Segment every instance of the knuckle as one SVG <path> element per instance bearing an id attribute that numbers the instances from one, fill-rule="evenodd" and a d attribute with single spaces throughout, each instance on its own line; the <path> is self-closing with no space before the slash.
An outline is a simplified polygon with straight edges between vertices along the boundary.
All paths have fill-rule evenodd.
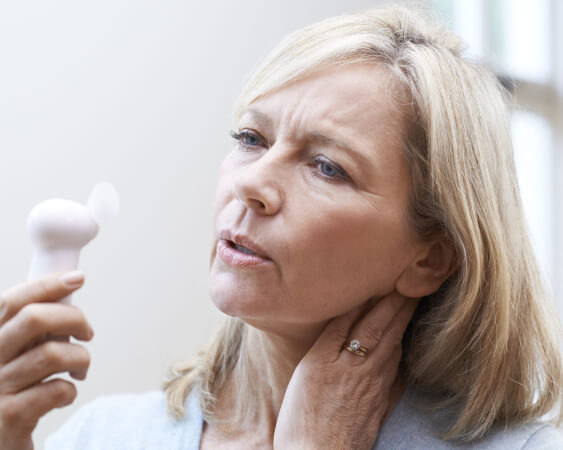
<path id="1" fill-rule="evenodd" d="M 330 330 L 329 338 L 332 345 L 342 345 L 343 342 L 347 340 L 348 334 L 348 330 L 343 330 L 342 328 L 334 327 Z"/>
<path id="2" fill-rule="evenodd" d="M 19 314 L 19 319 L 22 325 L 23 326 L 29 329 L 33 329 L 41 326 L 44 320 L 39 311 L 36 304 L 26 304 L 20 311 Z"/>
<path id="3" fill-rule="evenodd" d="M 54 288 L 54 282 L 53 284 L 51 275 L 46 277 L 42 277 L 36 280 L 35 283 L 35 287 L 37 290 L 38 294 L 43 295 L 50 293 Z"/>
<path id="4" fill-rule="evenodd" d="M 382 332 L 379 328 L 375 327 L 370 327 L 365 330 L 365 333 L 370 342 L 372 342 L 371 346 L 375 346 L 378 345 L 381 340 L 382 336 Z"/>
<path id="5" fill-rule="evenodd" d="M 32 281 L 28 286 L 27 290 L 28 296 L 32 298 L 36 301 L 46 300 L 54 297 L 54 295 L 59 288 L 59 283 L 57 275 L 49 275 L 37 279 Z"/>
<path id="6" fill-rule="evenodd" d="M 12 401 L 13 397 L 5 396 L 1 398 L 0 407 L 0 423 L 2 424 L 2 428 L 13 428 L 22 421 L 23 417 L 23 412 L 20 407 L 19 409 L 13 400 Z"/>
<path id="7" fill-rule="evenodd" d="M 18 385 L 17 380 L 5 373 L 0 371 L 0 394 L 10 394 L 17 391 Z"/>
<path id="8" fill-rule="evenodd" d="M 363 357 L 347 352 L 346 357 L 346 363 L 349 367 L 351 374 L 361 373 L 362 367 L 364 367 L 366 359 Z"/>
<path id="9" fill-rule="evenodd" d="M 340 342 L 344 342 L 347 338 L 347 334 L 348 336 L 347 330 L 342 330 L 344 329 L 337 328 L 332 331 L 332 336 L 335 341 Z"/>
<path id="10" fill-rule="evenodd" d="M 51 385 L 50 392 L 51 398 L 53 402 L 59 405 L 65 405 L 73 402 L 77 395 L 77 391 L 76 387 L 72 383 L 62 380 L 57 380 Z"/>
<path id="11" fill-rule="evenodd" d="M 38 357 L 35 361 L 35 366 L 41 371 L 42 371 L 59 366 L 62 360 L 62 356 L 59 350 L 57 343 L 50 341 L 48 341 L 42 344 L 38 353 Z"/>

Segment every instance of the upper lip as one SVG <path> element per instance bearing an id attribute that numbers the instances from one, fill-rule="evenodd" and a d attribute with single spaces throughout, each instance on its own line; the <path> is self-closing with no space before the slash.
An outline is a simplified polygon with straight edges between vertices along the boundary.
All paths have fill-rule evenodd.
<path id="1" fill-rule="evenodd" d="M 266 252 L 263 249 L 263 248 L 254 242 L 248 237 L 245 235 L 234 232 L 228 229 L 220 231 L 219 235 L 220 239 L 223 239 L 231 242 L 237 245 L 243 246 L 247 248 L 261 257 L 265 259 L 270 259 Z"/>

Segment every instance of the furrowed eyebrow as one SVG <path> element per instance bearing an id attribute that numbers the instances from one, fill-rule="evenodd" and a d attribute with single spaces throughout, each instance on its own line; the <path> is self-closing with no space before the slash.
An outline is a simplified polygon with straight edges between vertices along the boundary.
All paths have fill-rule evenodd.
<path id="1" fill-rule="evenodd" d="M 343 142 L 336 139 L 317 132 L 315 132 L 310 134 L 310 140 L 321 144 L 335 147 L 340 149 L 346 152 L 353 158 L 363 167 L 371 167 L 371 160 L 361 153 L 353 149 Z"/>
<path id="2" fill-rule="evenodd" d="M 257 124 L 258 126 L 267 130 L 272 130 L 272 121 L 269 116 L 254 108 L 248 108 L 243 114 L 243 118 L 245 114 L 249 114 Z"/>
<path id="3" fill-rule="evenodd" d="M 335 138 L 326 135 L 320 132 L 313 132 L 308 135 L 308 140 L 322 145 L 331 146 L 342 150 L 348 154 L 358 165 L 364 171 L 368 170 L 372 165 L 372 161 L 365 155 L 349 146 L 345 143 Z M 247 114 L 251 116 L 258 126 L 268 132 L 270 132 L 273 128 L 273 121 L 268 115 L 255 108 L 249 108 L 243 112 L 243 117 Z"/>

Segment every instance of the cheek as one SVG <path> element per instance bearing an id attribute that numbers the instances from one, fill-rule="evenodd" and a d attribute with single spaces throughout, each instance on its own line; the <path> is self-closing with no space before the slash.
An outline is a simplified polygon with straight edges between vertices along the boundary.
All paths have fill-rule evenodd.
<path id="1" fill-rule="evenodd" d="M 393 290 L 395 282 L 412 256 L 412 248 L 409 235 L 401 217 L 380 215 L 376 216 L 362 214 L 355 211 L 330 214 L 330 220 L 320 218 L 311 221 L 301 228 L 305 231 L 294 243 L 294 251 L 288 264 L 287 283 L 291 287 L 296 298 L 310 299 L 304 307 L 318 308 L 329 317 L 343 313 L 373 297 L 379 297 Z"/>

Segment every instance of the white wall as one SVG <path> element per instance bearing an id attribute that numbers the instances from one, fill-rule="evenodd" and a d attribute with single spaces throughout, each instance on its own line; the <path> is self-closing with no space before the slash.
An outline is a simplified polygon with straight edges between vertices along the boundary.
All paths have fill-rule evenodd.
<path id="1" fill-rule="evenodd" d="M 88 346 L 93 358 L 88 380 L 79 384 L 79 397 L 73 406 L 55 411 L 42 419 L 35 434 L 37 448 L 79 405 L 101 394 L 142 391 L 158 388 L 170 362 L 192 355 L 204 344 L 221 319 L 207 299 L 207 264 L 211 234 L 211 215 L 217 166 L 231 147 L 229 132 L 231 107 L 244 79 L 273 45 L 293 29 L 337 13 L 364 9 L 374 5 L 375 1 L 289 0 L 278 2 L 254 0 L 195 2 L 167 0 L 23 1 L 0 2 L 0 204 L 2 208 L 0 243 L 0 291 L 25 279 L 31 254 L 25 230 L 26 216 L 35 203 L 54 196 L 85 201 L 92 186 L 101 179 L 113 182 L 122 196 L 121 217 L 101 231 L 99 237 L 83 251 L 80 267 L 87 275 L 87 283 L 74 300 L 85 311 L 97 335 Z"/>

